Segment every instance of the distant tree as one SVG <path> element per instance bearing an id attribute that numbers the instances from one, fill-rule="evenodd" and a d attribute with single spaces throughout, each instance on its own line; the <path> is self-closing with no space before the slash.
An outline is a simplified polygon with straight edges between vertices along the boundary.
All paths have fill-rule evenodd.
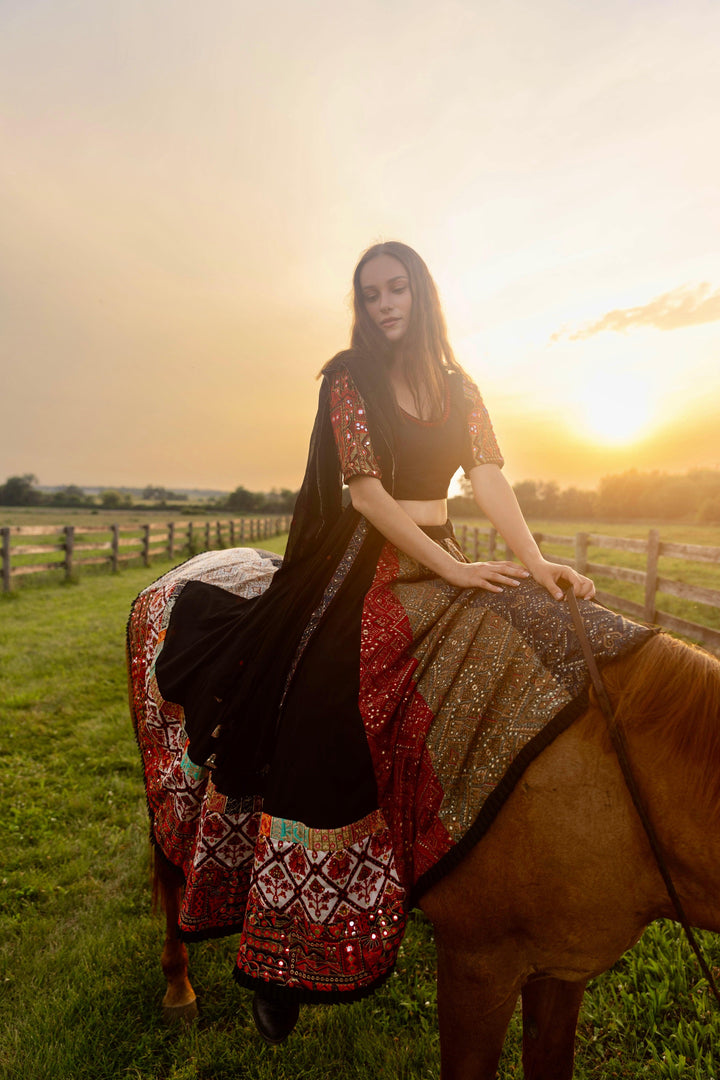
<path id="1" fill-rule="evenodd" d="M 646 517 L 670 520 L 677 520 L 688 516 L 697 511 L 699 500 L 695 485 L 689 475 L 672 475 L 660 474 L 648 488 L 642 500 L 642 508 Z"/>
<path id="2" fill-rule="evenodd" d="M 513 489 L 523 514 L 526 518 L 531 517 L 538 517 L 542 516 L 541 494 L 540 492 L 541 486 L 537 481 L 531 480 L 524 480 L 513 485 Z"/>
<path id="3" fill-rule="evenodd" d="M 177 493 L 160 486 L 147 485 L 143 490 L 142 495 L 143 500 L 161 503 L 187 501 L 187 495 Z"/>
<path id="4" fill-rule="evenodd" d="M 14 476 L 7 479 L 4 485 L 0 485 L 0 505 L 13 506 L 37 505 L 42 502 L 42 494 L 33 486 L 37 484 L 37 477 L 32 474 L 24 474 L 20 476 Z"/>
<path id="5" fill-rule="evenodd" d="M 578 489 L 572 486 L 560 492 L 558 499 L 558 517 L 569 519 L 594 519 L 597 500 L 597 492 Z"/>
<path id="6" fill-rule="evenodd" d="M 698 514 L 698 521 L 703 524 L 720 524 L 720 495 L 706 498 L 699 507 Z"/>
<path id="7" fill-rule="evenodd" d="M 720 497 L 720 469 L 694 469 L 689 471 L 687 475 L 692 480 L 700 494 L 705 497 Z"/>
<path id="8" fill-rule="evenodd" d="M 466 518 L 479 518 L 483 516 L 481 511 L 475 502 L 473 498 L 463 495 L 452 496 L 448 500 L 448 514 L 452 520 L 458 520 Z"/>
<path id="9" fill-rule="evenodd" d="M 264 498 L 262 494 L 251 492 L 246 489 L 241 485 L 227 497 L 226 505 L 228 509 L 242 513 L 246 513 L 260 510 L 263 504 Z"/>
<path id="10" fill-rule="evenodd" d="M 50 500 L 53 505 L 60 506 L 83 506 L 92 505 L 94 501 L 91 497 L 86 494 L 84 490 L 76 485 L 68 485 L 59 489 L 53 493 Z"/>
<path id="11" fill-rule="evenodd" d="M 539 486 L 539 494 L 541 513 L 543 517 L 550 518 L 555 518 L 559 516 L 558 514 L 560 502 L 560 492 L 559 485 L 554 481 L 543 482 Z"/>
<path id="12" fill-rule="evenodd" d="M 464 475 L 459 478 L 459 484 L 461 494 L 453 496 L 448 499 L 448 511 L 451 518 L 454 519 L 473 518 L 482 516 L 480 509 L 474 499 L 471 482 Z"/>
<path id="13" fill-rule="evenodd" d="M 290 514 L 293 512 L 298 492 L 283 488 L 279 490 L 273 488 L 270 493 L 266 495 L 263 509 L 266 513 L 275 514 Z"/>
<path id="14" fill-rule="evenodd" d="M 100 496 L 101 505 L 106 509 L 120 509 L 127 508 L 132 506 L 132 498 L 128 493 L 122 492 L 113 489 L 109 489 L 102 492 Z"/>
<path id="15" fill-rule="evenodd" d="M 713 500 L 720 497 L 720 470 L 691 470 L 684 474 L 668 474 L 655 471 L 644 473 L 633 470 L 617 475 L 602 478 L 597 499 L 596 515 L 600 518 L 615 519 L 646 519 L 669 520 L 690 519 L 698 514 L 707 501 L 711 506 L 703 513 L 710 513 Z"/>
<path id="16" fill-rule="evenodd" d="M 596 496 L 594 492 L 572 488 L 561 490 L 555 481 L 544 482 L 532 480 L 525 480 L 514 485 L 514 490 L 525 518 L 547 518 L 551 519 L 594 516 Z"/>
<path id="17" fill-rule="evenodd" d="M 644 516 L 645 512 L 642 508 L 642 499 L 651 477 L 657 477 L 659 473 L 642 474 L 633 469 L 621 474 L 604 477 L 600 481 L 597 506 L 597 516 L 602 519 L 631 519 Z"/>

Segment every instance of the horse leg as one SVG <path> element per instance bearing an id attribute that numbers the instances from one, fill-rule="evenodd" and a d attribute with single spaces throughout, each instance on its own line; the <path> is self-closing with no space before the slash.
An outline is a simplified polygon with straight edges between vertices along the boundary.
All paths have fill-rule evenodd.
<path id="1" fill-rule="evenodd" d="M 169 1022 L 194 1020 L 198 1013 L 196 997 L 188 978 L 188 956 L 186 946 L 178 937 L 177 928 L 182 899 L 183 879 L 181 874 L 165 857 L 157 846 L 154 853 L 154 895 L 159 895 L 166 918 L 166 933 L 161 960 L 162 967 L 167 983 L 167 990 L 162 1002 L 164 1019 Z"/>
<path id="2" fill-rule="evenodd" d="M 523 1065 L 525 1080 L 572 1080 L 577 1019 L 586 984 L 585 981 L 573 982 L 552 978 L 540 978 L 529 980 L 522 990 L 523 1016 Z"/>
<path id="3" fill-rule="evenodd" d="M 441 1080 L 494 1080 L 507 1029 L 519 992 L 519 978 L 512 978 L 511 965 L 503 962 L 506 958 L 483 957 L 481 961 L 455 947 L 447 948 L 438 940 L 438 1008 L 441 1054 Z"/>

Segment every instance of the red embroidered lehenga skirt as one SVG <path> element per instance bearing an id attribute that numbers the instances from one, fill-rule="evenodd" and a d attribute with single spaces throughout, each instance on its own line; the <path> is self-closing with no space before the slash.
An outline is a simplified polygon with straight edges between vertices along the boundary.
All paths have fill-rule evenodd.
<path id="1" fill-rule="evenodd" d="M 483 836 L 528 763 L 586 707 L 587 673 L 566 607 L 531 580 L 499 593 L 455 588 L 386 542 L 361 518 L 302 635 L 286 677 L 262 794 L 220 785 L 212 768 L 189 760 L 183 709 L 160 695 L 154 670 L 174 611 L 182 596 L 191 613 L 195 589 L 221 607 L 264 592 L 276 569 L 271 557 L 249 550 L 207 553 L 180 566 L 138 596 L 129 625 L 136 727 L 143 760 L 154 841 L 186 877 L 179 930 L 189 940 L 239 932 L 236 976 L 243 985 L 297 994 L 302 1000 L 352 1000 L 375 988 L 393 969 L 410 906 Z M 652 632 L 588 601 L 579 604 L 598 661 L 607 662 L 644 642 Z M 449 527 L 425 530 L 461 560 L 462 556 Z"/>

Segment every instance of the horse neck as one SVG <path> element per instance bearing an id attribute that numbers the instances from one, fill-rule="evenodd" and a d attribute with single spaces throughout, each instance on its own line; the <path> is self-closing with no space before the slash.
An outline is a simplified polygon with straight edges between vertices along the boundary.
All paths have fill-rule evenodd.
<path id="1" fill-rule="evenodd" d="M 654 828 L 669 869 L 693 925 L 720 931 L 720 703 L 720 664 L 706 654 L 661 635 L 633 656 L 608 670 L 606 678 L 628 746 L 630 760 L 649 819 Z M 659 914 L 675 916 L 665 887 L 658 873 Z"/>

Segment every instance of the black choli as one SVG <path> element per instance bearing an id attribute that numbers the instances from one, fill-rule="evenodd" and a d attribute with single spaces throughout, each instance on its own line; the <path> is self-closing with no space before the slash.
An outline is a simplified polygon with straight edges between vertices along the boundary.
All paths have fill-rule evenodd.
<path id="1" fill-rule="evenodd" d="M 395 474 L 393 492 L 394 498 L 402 500 L 439 500 L 447 498 L 449 483 L 460 465 L 467 474 L 475 463 L 468 456 L 467 422 L 465 414 L 461 378 L 453 375 L 448 377 L 444 414 L 440 422 L 422 421 L 399 409 L 400 420 L 395 429 Z"/>

